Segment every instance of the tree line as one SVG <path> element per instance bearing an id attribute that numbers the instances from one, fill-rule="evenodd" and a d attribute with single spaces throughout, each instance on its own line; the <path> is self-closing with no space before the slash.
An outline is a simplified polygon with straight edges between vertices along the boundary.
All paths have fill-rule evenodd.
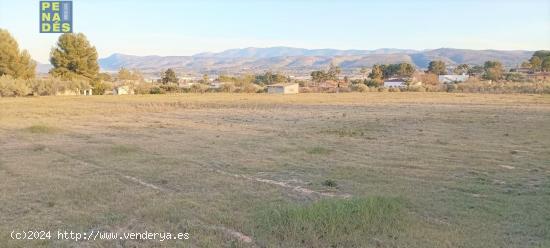
<path id="1" fill-rule="evenodd" d="M 54 77 L 66 81 L 79 81 L 86 82 L 93 87 L 94 94 L 101 94 L 109 87 L 104 82 L 113 80 L 111 75 L 99 72 L 98 55 L 95 47 L 91 45 L 83 33 L 69 33 L 61 35 L 50 53 L 50 62 L 53 67 L 48 73 Z M 0 76 L 26 80 L 35 78 L 36 64 L 26 50 L 21 50 L 17 42 L 6 29 L 0 29 Z M 392 77 L 411 78 L 416 72 L 415 66 L 409 63 L 399 63 L 397 64 L 376 64 L 370 68 L 362 68 L 360 72 L 370 79 L 365 83 L 369 86 L 379 86 L 385 80 Z M 502 63 L 498 61 L 487 61 L 482 65 L 476 65 L 460 64 L 453 69 L 453 73 L 480 76 L 484 79 L 497 81 L 505 78 L 514 77 L 514 75 L 506 72 Z M 218 81 L 231 82 L 237 85 L 245 85 L 249 83 L 261 85 L 290 82 L 290 78 L 282 74 L 267 72 L 257 75 L 247 75 L 240 77 L 235 77 L 220 75 Z M 529 69 L 533 72 L 550 72 L 550 51 L 536 51 L 528 61 L 522 62 L 521 67 Z M 313 82 L 339 81 L 342 69 L 332 63 L 327 70 L 320 70 L 314 71 L 310 74 Z M 445 62 L 440 60 L 434 60 L 429 63 L 426 73 L 430 75 L 440 75 L 447 74 L 447 66 Z M 116 76 L 116 80 L 123 80 L 143 81 L 143 76 L 138 71 L 121 68 Z M 161 73 L 160 83 L 167 85 L 179 82 L 176 72 L 173 69 L 167 69 Z M 201 82 L 208 83 L 208 76 L 204 75 Z"/>

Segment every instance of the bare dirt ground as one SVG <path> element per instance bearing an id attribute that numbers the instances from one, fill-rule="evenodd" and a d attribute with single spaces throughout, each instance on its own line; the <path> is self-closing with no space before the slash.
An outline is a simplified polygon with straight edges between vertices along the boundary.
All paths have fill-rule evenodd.
<path id="1" fill-rule="evenodd" d="M 329 246 L 392 247 L 550 247 L 550 95 L 503 95 L 424 93 L 304 94 L 289 96 L 274 96 L 262 94 L 212 94 L 173 95 L 12 98 L 0 98 L 0 243 L 10 247 L 274 247 L 295 244 L 308 247 Z M 257 216 L 262 210 L 285 204 L 309 204 L 327 198 L 350 199 L 375 196 L 402 198 L 406 214 L 402 225 L 391 235 L 377 233 L 348 238 L 355 240 L 335 245 L 321 235 L 305 240 L 285 240 L 284 235 L 263 232 Z M 120 240 L 114 241 L 14 240 L 9 237 L 12 230 L 59 230 L 121 232 L 188 232 L 191 239 L 182 241 Z M 327 186 L 327 179 L 336 184 Z"/>

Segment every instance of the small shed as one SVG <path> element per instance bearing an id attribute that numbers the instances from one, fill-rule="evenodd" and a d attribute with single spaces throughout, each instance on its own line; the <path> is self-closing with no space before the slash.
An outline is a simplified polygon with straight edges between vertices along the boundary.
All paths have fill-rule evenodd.
<path id="1" fill-rule="evenodd" d="M 407 85 L 404 79 L 398 78 L 391 78 L 384 81 L 384 87 L 388 88 L 401 87 L 406 87 Z"/>
<path id="2" fill-rule="evenodd" d="M 91 88 L 86 88 L 81 90 L 82 94 L 83 95 L 87 96 L 91 96 L 92 94 L 92 88 L 90 87 Z"/>
<path id="3" fill-rule="evenodd" d="M 132 89 L 128 86 L 118 86 L 113 89 L 113 95 L 133 95 L 134 93 L 133 89 Z"/>
<path id="4" fill-rule="evenodd" d="M 218 89 L 222 88 L 222 87 L 225 83 L 226 82 L 222 82 L 214 81 L 215 82 L 211 82 L 209 85 L 209 88 L 212 89 Z"/>
<path id="5" fill-rule="evenodd" d="M 440 83 L 448 84 L 451 83 L 456 83 L 463 82 L 469 79 L 469 75 L 439 75 L 438 79 Z"/>
<path id="6" fill-rule="evenodd" d="M 278 84 L 268 85 L 267 88 L 267 93 L 270 94 L 295 94 L 299 93 L 299 85 L 296 83 L 292 83 L 294 84 Z"/>

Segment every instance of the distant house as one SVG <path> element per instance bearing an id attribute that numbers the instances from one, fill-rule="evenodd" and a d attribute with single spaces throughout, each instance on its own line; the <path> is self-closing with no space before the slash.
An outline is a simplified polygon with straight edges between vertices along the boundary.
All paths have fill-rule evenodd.
<path id="1" fill-rule="evenodd" d="M 219 89 L 226 83 L 224 82 L 212 81 L 214 82 L 209 83 L 209 88 L 212 89 Z"/>
<path id="2" fill-rule="evenodd" d="M 509 70 L 512 72 L 516 72 L 526 74 L 534 72 L 532 71 L 534 70 L 530 68 L 526 68 L 520 67 L 521 68 L 516 68 Z"/>
<path id="3" fill-rule="evenodd" d="M 294 94 L 299 93 L 299 85 L 296 83 L 292 84 L 280 84 L 268 85 L 267 88 L 267 92 L 270 94 Z"/>
<path id="4" fill-rule="evenodd" d="M 195 82 L 185 81 L 183 82 L 179 82 L 178 86 L 181 88 L 189 89 L 190 88 L 194 85 L 198 83 Z"/>
<path id="5" fill-rule="evenodd" d="M 93 95 L 92 90 L 92 89 L 90 86 L 89 88 L 83 89 L 81 90 L 81 94 L 86 96 L 90 96 Z"/>
<path id="6" fill-rule="evenodd" d="M 535 72 L 537 73 L 528 74 L 526 75 L 528 79 L 535 81 L 550 81 L 550 72 Z"/>
<path id="7" fill-rule="evenodd" d="M 133 89 L 132 89 L 128 86 L 118 86 L 113 89 L 113 95 L 133 95 L 134 93 Z"/>
<path id="8" fill-rule="evenodd" d="M 446 84 L 463 82 L 469 79 L 469 75 L 439 75 L 438 79 L 440 83 Z"/>
<path id="9" fill-rule="evenodd" d="M 407 84 L 404 79 L 400 78 L 391 78 L 384 81 L 384 87 L 389 88 L 402 87 L 406 87 L 407 85 Z"/>

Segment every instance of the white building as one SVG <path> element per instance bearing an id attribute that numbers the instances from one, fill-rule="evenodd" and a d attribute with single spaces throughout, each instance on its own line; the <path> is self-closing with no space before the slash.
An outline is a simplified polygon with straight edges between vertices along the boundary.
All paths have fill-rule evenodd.
<path id="1" fill-rule="evenodd" d="M 469 79 L 469 75 L 439 75 L 438 79 L 440 83 L 448 84 L 451 83 L 456 83 L 463 82 Z"/>
<path id="2" fill-rule="evenodd" d="M 133 89 L 132 89 L 128 86 L 118 86 L 113 89 L 113 95 L 129 95 L 129 94 L 133 95 L 134 93 Z"/>
<path id="3" fill-rule="evenodd" d="M 267 93 L 270 94 L 295 94 L 299 93 L 299 85 L 296 83 L 292 84 L 280 84 L 268 85 L 267 88 Z"/>
<path id="4" fill-rule="evenodd" d="M 399 87 L 406 87 L 407 85 L 404 79 L 398 78 L 391 78 L 384 81 L 384 87 L 388 88 Z"/>
<path id="5" fill-rule="evenodd" d="M 212 89 L 218 89 L 222 88 L 223 85 L 227 83 L 223 82 L 213 81 L 215 82 L 211 82 L 209 85 L 209 88 Z"/>

